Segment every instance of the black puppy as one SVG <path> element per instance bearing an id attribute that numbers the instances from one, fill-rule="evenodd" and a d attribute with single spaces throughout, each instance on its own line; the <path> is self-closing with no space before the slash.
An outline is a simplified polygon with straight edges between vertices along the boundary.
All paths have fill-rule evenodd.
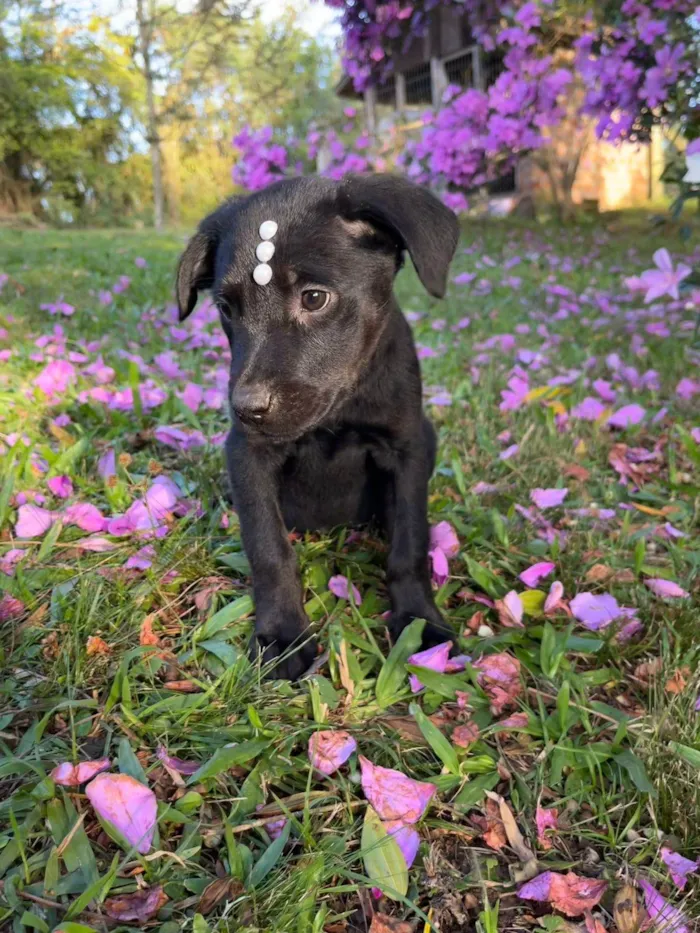
<path id="1" fill-rule="evenodd" d="M 397 175 L 348 176 L 339 183 L 315 176 L 281 181 L 249 197 L 229 201 L 204 220 L 179 261 L 177 293 L 181 319 L 193 311 L 199 289 L 210 288 L 232 351 L 230 394 L 233 423 L 226 446 L 228 468 L 244 545 L 252 569 L 256 610 L 255 634 L 265 660 L 277 659 L 275 675 L 295 679 L 307 669 L 317 652 L 308 634 L 298 570 L 287 530 L 317 530 L 343 524 L 375 522 L 387 532 L 390 544 L 387 579 L 392 610 L 390 628 L 394 637 L 415 617 L 426 618 L 434 630 L 444 625 L 432 595 L 428 563 L 427 487 L 435 460 L 435 433 L 422 411 L 421 377 L 411 331 L 393 296 L 393 281 L 407 249 L 425 289 L 434 296 L 444 296 L 448 268 L 458 240 L 457 217 L 430 193 Z"/>

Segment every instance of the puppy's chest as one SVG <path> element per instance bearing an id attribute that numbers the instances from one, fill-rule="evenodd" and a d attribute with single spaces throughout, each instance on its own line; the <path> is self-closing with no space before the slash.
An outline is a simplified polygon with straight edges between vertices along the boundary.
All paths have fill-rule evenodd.
<path id="1" fill-rule="evenodd" d="M 321 432 L 297 444 L 282 468 L 280 480 L 280 494 L 283 513 L 287 527 L 302 530 L 317 530 L 347 523 L 364 523 L 374 520 L 382 521 L 386 486 L 389 475 L 387 469 L 391 461 L 391 450 L 386 440 L 368 432 L 340 431 L 335 434 Z"/>

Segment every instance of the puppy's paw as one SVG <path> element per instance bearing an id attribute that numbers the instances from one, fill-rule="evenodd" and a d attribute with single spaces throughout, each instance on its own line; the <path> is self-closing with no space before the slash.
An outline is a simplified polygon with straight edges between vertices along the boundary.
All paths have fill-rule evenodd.
<path id="1" fill-rule="evenodd" d="M 254 639 L 254 653 L 261 659 L 266 675 L 270 679 L 298 680 L 308 669 L 316 658 L 318 651 L 318 643 L 310 633 L 306 616 L 299 620 L 294 613 L 278 616 L 274 624 L 256 624 Z"/>

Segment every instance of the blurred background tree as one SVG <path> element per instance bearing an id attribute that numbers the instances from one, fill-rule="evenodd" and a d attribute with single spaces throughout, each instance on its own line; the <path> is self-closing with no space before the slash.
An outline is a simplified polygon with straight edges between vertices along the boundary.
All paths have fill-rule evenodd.
<path id="1" fill-rule="evenodd" d="M 337 66 L 333 43 L 311 35 L 303 22 L 306 8 L 302 3 L 274 9 L 250 0 L 202 0 L 188 7 L 159 0 L 132 0 L 111 5 L 109 0 L 0 0 L 0 216 L 69 224 L 192 223 L 231 190 L 231 137 L 242 128 L 272 125 L 288 134 L 303 134 L 311 120 L 333 119 L 341 106 L 333 92 Z"/>

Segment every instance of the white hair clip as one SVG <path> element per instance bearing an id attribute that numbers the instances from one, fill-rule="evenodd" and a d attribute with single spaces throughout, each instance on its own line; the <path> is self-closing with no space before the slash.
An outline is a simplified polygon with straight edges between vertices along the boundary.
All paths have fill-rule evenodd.
<path id="1" fill-rule="evenodd" d="M 278 229 L 277 223 L 272 220 L 267 220 L 262 223 L 259 229 L 259 235 L 262 241 L 256 248 L 256 258 L 260 261 L 253 271 L 253 278 L 256 283 L 262 286 L 268 285 L 272 278 L 272 269 L 268 263 L 274 254 L 275 250 L 274 244 L 271 241 Z"/>

